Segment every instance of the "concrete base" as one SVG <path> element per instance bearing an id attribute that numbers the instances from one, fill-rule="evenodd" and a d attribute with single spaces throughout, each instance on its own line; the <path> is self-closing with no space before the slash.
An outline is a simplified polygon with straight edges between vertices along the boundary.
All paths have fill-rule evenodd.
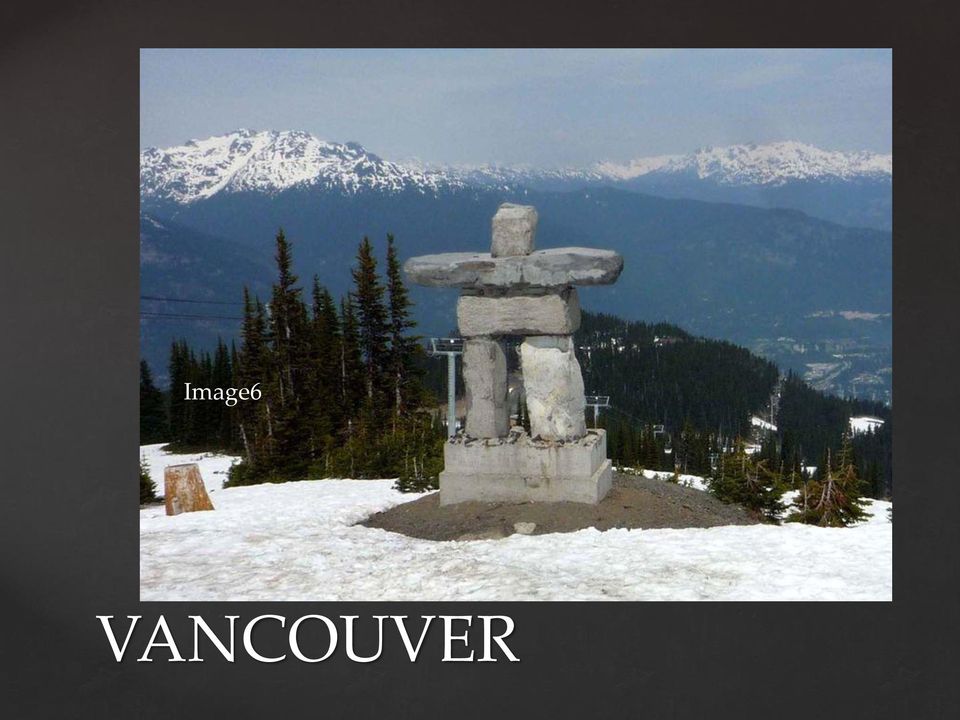
<path id="1" fill-rule="evenodd" d="M 461 434 L 447 442 L 444 448 L 445 469 L 439 475 L 440 505 L 448 505 L 466 501 L 499 502 L 574 502 L 596 504 L 606 495 L 612 484 L 611 462 L 606 457 L 606 438 L 604 430 L 590 430 L 586 436 L 576 441 L 565 443 L 533 440 L 522 430 L 515 427 L 507 438 L 484 440 L 465 440 Z"/>

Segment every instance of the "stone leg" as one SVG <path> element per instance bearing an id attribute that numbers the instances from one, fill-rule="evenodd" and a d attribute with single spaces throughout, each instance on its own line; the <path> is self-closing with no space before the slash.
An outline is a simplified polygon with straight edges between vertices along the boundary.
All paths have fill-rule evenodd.
<path id="1" fill-rule="evenodd" d="M 573 441 L 586 435 L 584 386 L 580 367 L 575 355 L 572 335 L 560 336 L 533 336 L 525 338 L 521 346 L 522 369 L 532 436 L 548 440 Z"/>
<path id="2" fill-rule="evenodd" d="M 466 420 L 465 431 L 467 436 L 477 438 L 494 438 L 507 436 L 509 429 L 509 408 L 507 400 L 507 372 L 506 357 L 503 345 L 500 341 L 487 337 L 464 338 L 463 357 L 463 373 L 466 391 Z"/>

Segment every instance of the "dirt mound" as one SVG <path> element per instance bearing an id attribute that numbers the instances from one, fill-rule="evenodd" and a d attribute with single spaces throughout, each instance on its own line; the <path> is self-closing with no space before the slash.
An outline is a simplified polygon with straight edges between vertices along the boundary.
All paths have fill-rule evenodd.
<path id="1" fill-rule="evenodd" d="M 436 492 L 371 516 L 359 524 L 428 540 L 468 540 L 501 538 L 515 533 L 538 534 L 569 532 L 591 527 L 603 530 L 618 528 L 640 529 L 705 527 L 756 524 L 761 522 L 756 516 L 740 506 L 726 504 L 707 493 L 660 480 L 614 474 L 612 491 L 597 505 L 564 502 L 552 503 L 515 503 L 467 502 L 441 507 Z M 531 533 L 530 522 L 535 525 Z"/>

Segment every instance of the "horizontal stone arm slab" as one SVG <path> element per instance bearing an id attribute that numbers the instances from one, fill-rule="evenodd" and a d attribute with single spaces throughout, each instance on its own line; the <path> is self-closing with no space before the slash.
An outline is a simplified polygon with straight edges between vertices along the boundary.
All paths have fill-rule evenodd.
<path id="1" fill-rule="evenodd" d="M 526 287 L 559 287 L 571 285 L 601 285 L 615 282 L 623 269 L 623 258 L 618 253 L 608 250 L 572 247 L 541 250 L 522 256 L 493 257 L 490 253 L 448 253 L 413 257 L 405 263 L 404 270 L 409 280 L 416 284 L 435 287 L 508 287 L 520 289 Z"/>

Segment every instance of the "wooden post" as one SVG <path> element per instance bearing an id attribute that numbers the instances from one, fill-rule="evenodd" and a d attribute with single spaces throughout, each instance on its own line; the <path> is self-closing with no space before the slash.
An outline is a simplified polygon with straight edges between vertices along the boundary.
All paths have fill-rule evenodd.
<path id="1" fill-rule="evenodd" d="M 168 516 L 187 512 L 215 510 L 207 493 L 197 463 L 165 466 L 164 485 L 164 491 L 166 512 Z"/>

